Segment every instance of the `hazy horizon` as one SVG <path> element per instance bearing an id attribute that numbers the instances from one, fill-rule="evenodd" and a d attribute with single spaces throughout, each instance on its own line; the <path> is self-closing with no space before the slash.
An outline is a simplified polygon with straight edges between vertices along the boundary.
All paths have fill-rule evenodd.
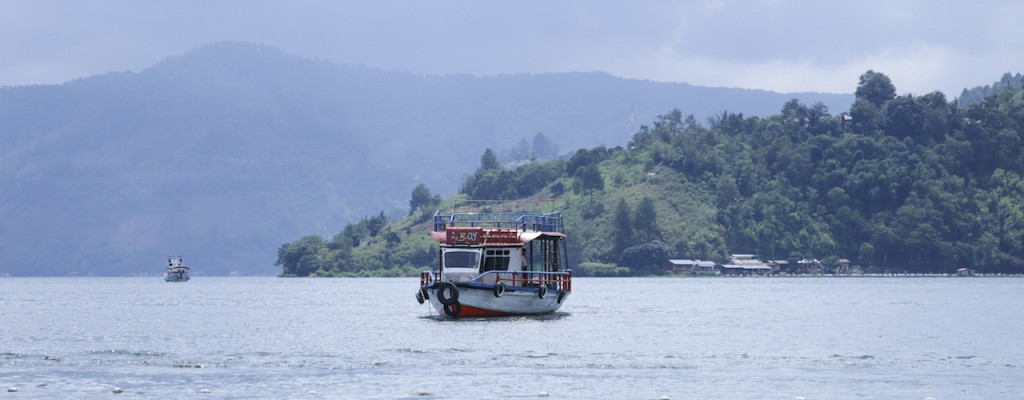
<path id="1" fill-rule="evenodd" d="M 924 94 L 938 89 L 952 99 L 964 88 L 990 84 L 1006 72 L 1019 73 L 1024 65 L 1024 26 L 1016 22 L 1024 15 L 1024 3 L 1001 1 L 943 4 L 915 1 L 871 1 L 840 4 L 796 1 L 657 1 L 638 4 L 600 1 L 550 3 L 537 1 L 496 4 L 460 1 L 336 2 L 307 1 L 287 2 L 121 2 L 110 0 L 84 3 L 3 1 L 0 7 L 0 55 L 0 86 L 52 84 L 114 71 L 140 71 L 160 61 L 211 42 L 240 41 L 264 44 L 301 56 L 396 71 L 429 74 L 465 73 L 482 76 L 512 73 L 605 72 L 622 78 L 787 92 L 851 93 L 861 73 L 870 69 L 890 75 L 899 93 Z"/>

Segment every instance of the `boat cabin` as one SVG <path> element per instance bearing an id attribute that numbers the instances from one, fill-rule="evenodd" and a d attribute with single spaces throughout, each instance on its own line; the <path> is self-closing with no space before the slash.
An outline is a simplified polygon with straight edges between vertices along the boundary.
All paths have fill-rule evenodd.
<path id="1" fill-rule="evenodd" d="M 480 274 L 490 271 L 506 271 L 519 272 L 524 271 L 524 247 L 500 247 L 474 248 L 442 247 L 442 262 L 440 267 L 444 274 L 446 281 L 457 282 L 466 282 Z M 497 276 L 493 273 L 491 277 L 486 277 L 481 283 L 494 284 Z"/>
<path id="2" fill-rule="evenodd" d="M 561 231 L 560 216 L 532 215 L 519 215 L 513 220 L 505 214 L 481 214 L 455 214 L 435 216 L 435 228 L 431 235 L 440 243 L 438 273 L 438 280 L 456 283 L 470 282 L 491 285 L 503 282 L 510 286 L 534 286 L 545 282 L 549 274 L 565 271 L 564 260 L 564 235 Z"/>

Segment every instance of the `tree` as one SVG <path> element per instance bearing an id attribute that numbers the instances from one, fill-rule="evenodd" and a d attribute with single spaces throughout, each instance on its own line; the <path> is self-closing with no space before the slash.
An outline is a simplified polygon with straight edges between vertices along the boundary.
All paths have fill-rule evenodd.
<path id="1" fill-rule="evenodd" d="M 809 109 L 804 105 L 799 102 L 799 100 L 794 98 L 785 103 L 781 111 L 781 116 L 784 122 L 789 123 L 803 123 L 803 120 L 809 116 Z"/>
<path id="2" fill-rule="evenodd" d="M 478 200 L 513 199 L 518 198 L 518 191 L 515 185 L 515 173 L 506 170 L 499 169 L 495 170 L 479 170 L 474 174 L 468 178 L 466 182 L 463 186 L 462 192 L 468 194 L 471 199 Z"/>
<path id="3" fill-rule="evenodd" d="M 949 132 L 951 121 L 951 109 L 943 93 L 935 90 L 934 92 L 918 97 L 917 101 L 922 108 L 923 114 L 922 129 L 925 133 L 936 141 L 943 141 Z"/>
<path id="4" fill-rule="evenodd" d="M 497 170 L 501 168 L 501 166 L 495 153 L 491 148 L 487 148 L 480 158 L 481 162 L 480 170 L 484 171 L 493 170 Z"/>
<path id="5" fill-rule="evenodd" d="M 896 94 L 896 90 L 890 79 L 885 74 L 879 73 L 870 70 L 860 76 L 858 86 L 855 92 L 856 99 L 863 99 L 880 108 L 888 101 L 894 98 Z"/>
<path id="6" fill-rule="evenodd" d="M 294 242 L 283 244 L 278 251 L 278 258 L 274 265 L 282 267 L 282 276 L 306 276 L 320 268 L 319 257 L 321 250 L 325 249 L 327 245 L 326 241 L 321 237 L 317 235 L 307 235 Z"/>
<path id="7" fill-rule="evenodd" d="M 624 199 L 620 199 L 617 204 L 613 214 L 614 228 L 613 234 L 614 240 L 612 252 L 618 257 L 626 248 L 634 245 L 632 219 L 630 208 Z"/>
<path id="8" fill-rule="evenodd" d="M 923 131 L 924 129 L 923 108 L 911 95 L 905 96 L 898 96 L 887 102 L 883 108 L 883 112 L 885 116 L 885 130 L 886 134 L 900 138 L 909 137 L 920 143 L 925 144 L 928 138 Z"/>
<path id="9" fill-rule="evenodd" d="M 340 234 L 341 235 L 349 240 L 350 246 L 354 248 L 359 246 L 363 238 L 369 235 L 369 231 L 365 223 L 349 224 L 345 226 Z"/>
<path id="10" fill-rule="evenodd" d="M 573 190 L 578 193 L 594 190 L 604 190 L 604 180 L 598 167 L 596 164 L 589 164 L 577 170 L 573 185 Z"/>
<path id="11" fill-rule="evenodd" d="M 382 210 L 378 216 L 370 218 L 366 220 L 366 225 L 368 230 L 371 237 L 376 237 L 382 230 L 387 224 L 388 220 L 386 216 Z"/>
<path id="12" fill-rule="evenodd" d="M 630 268 L 634 274 L 642 275 L 655 274 L 663 271 L 662 264 L 668 261 L 669 255 L 668 247 L 660 241 L 655 240 L 644 244 L 630 247 L 623 251 L 618 264 Z"/>
<path id="13" fill-rule="evenodd" d="M 716 203 L 719 208 L 725 208 L 740 198 L 739 190 L 735 180 L 731 175 L 723 174 L 725 175 L 720 175 L 715 184 Z"/>
<path id="14" fill-rule="evenodd" d="M 550 140 L 542 133 L 538 132 L 533 139 L 532 145 L 533 155 L 542 160 L 552 160 L 556 158 L 558 154 L 558 146 Z"/>
<path id="15" fill-rule="evenodd" d="M 507 163 L 511 163 L 530 159 L 533 153 L 533 151 L 529 143 L 525 139 L 521 139 L 514 147 L 501 152 L 500 161 Z"/>
<path id="16" fill-rule="evenodd" d="M 389 246 L 393 246 L 397 245 L 401 243 L 401 238 L 398 233 L 390 230 L 383 235 L 386 241 Z"/>
<path id="17" fill-rule="evenodd" d="M 811 134 L 816 135 L 823 134 L 825 130 L 829 128 L 829 122 L 834 120 L 830 118 L 828 107 L 821 102 L 815 102 L 808 110 L 807 119 L 808 117 L 808 127 Z"/>
<path id="18" fill-rule="evenodd" d="M 558 162 L 549 162 L 545 163 L 532 163 L 518 167 L 515 172 L 515 179 L 514 184 L 517 190 L 519 196 L 529 196 L 539 191 L 553 182 L 562 175 L 562 163 Z"/>
<path id="19" fill-rule="evenodd" d="M 570 176 L 575 177 L 579 169 L 586 166 L 599 163 L 609 157 L 609 150 L 603 146 L 599 146 L 589 150 L 583 149 L 577 150 L 571 158 L 566 166 L 566 173 Z"/>
<path id="20" fill-rule="evenodd" d="M 430 190 L 425 185 L 421 183 L 413 189 L 409 203 L 410 207 L 409 215 L 411 215 L 423 207 L 431 206 L 434 199 L 431 195 Z"/>
<path id="21" fill-rule="evenodd" d="M 660 239 L 660 235 L 656 222 L 657 218 L 654 201 L 649 196 L 644 196 L 638 204 L 635 211 L 633 218 L 636 229 L 636 236 L 639 241 L 644 242 Z"/>
<path id="22" fill-rule="evenodd" d="M 897 209 L 894 226 L 899 245 L 902 262 L 909 269 L 916 272 L 926 272 L 926 268 L 942 268 L 949 269 L 953 261 L 951 255 L 952 246 L 944 240 L 945 231 L 949 227 L 943 223 L 942 215 L 930 199 L 915 192 L 911 192 L 904 205 Z"/>
<path id="23" fill-rule="evenodd" d="M 987 228 L 993 239 L 992 243 L 997 246 L 986 250 L 995 255 L 995 260 L 1003 267 L 1011 267 L 1016 271 L 1024 270 L 1024 207 L 1019 199 L 1024 198 L 1024 179 L 1014 172 L 997 169 L 992 176 L 994 187 L 991 193 L 990 206 L 992 224 Z"/>
<path id="24" fill-rule="evenodd" d="M 869 101 L 862 98 L 857 98 L 853 103 L 850 110 L 850 116 L 852 120 L 853 131 L 860 134 L 867 135 L 873 134 L 880 126 L 881 114 L 881 108 Z"/>

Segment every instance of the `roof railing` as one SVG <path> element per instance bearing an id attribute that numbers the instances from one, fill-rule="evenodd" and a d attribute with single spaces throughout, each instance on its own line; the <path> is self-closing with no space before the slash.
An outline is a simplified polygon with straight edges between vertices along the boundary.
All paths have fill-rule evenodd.
<path id="1" fill-rule="evenodd" d="M 525 231 L 559 232 L 564 233 L 560 212 L 544 213 L 529 213 L 511 212 L 495 213 L 491 212 L 483 213 L 469 213 L 461 212 L 442 213 L 438 210 L 434 217 L 434 231 L 440 232 L 449 227 L 477 227 L 492 228 L 515 229 Z"/>

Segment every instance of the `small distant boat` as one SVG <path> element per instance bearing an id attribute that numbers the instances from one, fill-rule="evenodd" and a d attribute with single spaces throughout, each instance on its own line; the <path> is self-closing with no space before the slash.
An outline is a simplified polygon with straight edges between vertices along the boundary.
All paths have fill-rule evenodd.
<path id="1" fill-rule="evenodd" d="M 169 257 L 167 270 L 164 276 L 164 280 L 168 282 L 184 282 L 189 280 L 189 269 L 183 261 L 181 256 L 174 255 Z"/>
<path id="2" fill-rule="evenodd" d="M 572 275 L 566 261 L 565 237 L 560 213 L 435 213 L 432 235 L 440 244 L 438 271 L 422 271 L 420 289 L 415 295 L 420 304 L 427 302 L 442 316 L 451 318 L 474 317 L 488 317 L 547 314 L 555 312 L 570 295 Z"/>

